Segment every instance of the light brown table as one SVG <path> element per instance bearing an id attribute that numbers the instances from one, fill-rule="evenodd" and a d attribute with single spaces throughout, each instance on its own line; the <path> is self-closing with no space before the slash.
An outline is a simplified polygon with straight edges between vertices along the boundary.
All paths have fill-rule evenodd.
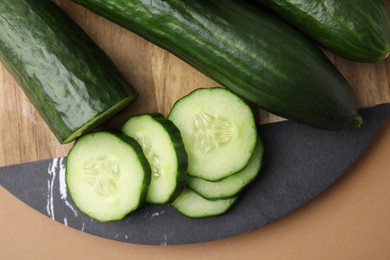
<path id="1" fill-rule="evenodd" d="M 218 241 L 182 246 L 144 246 L 117 242 L 86 234 L 64 226 L 44 216 L 27 206 L 7 192 L 4 188 L 0 188 L 0 259 L 189 259 L 390 259 L 390 117 L 371 146 L 343 177 L 317 198 L 300 209 L 277 221 L 253 232 Z M 160 112 L 166 115 L 176 100 L 195 88 L 214 86 L 218 85 L 175 57 L 150 43 L 67 0 L 61 0 L 60 4 L 110 56 L 118 67 L 141 94 L 137 101 L 126 110 L 124 114 L 129 115 L 142 112 Z M 0 166 L 32 161 L 66 155 L 71 145 L 59 145 L 57 141 L 7 71 L 0 64 Z M 360 107 L 365 107 L 379 103 L 390 102 L 390 60 L 373 64 L 365 64 L 347 61 L 327 52 L 329 57 L 349 81 L 357 93 Z M 260 122 L 273 122 L 281 119 L 260 110 Z M 122 119 L 115 119 L 111 123 L 120 124 Z"/>

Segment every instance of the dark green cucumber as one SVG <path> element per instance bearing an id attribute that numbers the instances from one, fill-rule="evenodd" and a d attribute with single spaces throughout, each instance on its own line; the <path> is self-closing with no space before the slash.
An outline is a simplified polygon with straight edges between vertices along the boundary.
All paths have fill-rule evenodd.
<path id="1" fill-rule="evenodd" d="M 357 114 L 357 107 L 353 91 L 348 83 L 321 51 L 308 38 L 281 19 L 245 3 L 228 0 L 164 0 L 132 0 L 73 0 L 114 22 L 115 22 L 174 54 L 211 78 L 238 94 L 272 113 L 316 127 L 328 129 L 338 129 L 354 125 L 360 125 L 361 119 Z"/>
<path id="2" fill-rule="evenodd" d="M 68 143 L 86 131 L 101 123 L 129 104 L 136 96 L 136 92 L 128 83 L 103 51 L 58 7 L 50 1 L 32 0 L 0 0 L 0 60 L 13 76 L 54 134 L 61 143 Z"/>
<path id="3" fill-rule="evenodd" d="M 383 0 L 254 0 L 269 7 L 279 15 L 306 34 L 328 49 L 346 58 L 359 61 L 370 62 L 382 60 L 390 54 L 390 13 L 388 8 Z"/>

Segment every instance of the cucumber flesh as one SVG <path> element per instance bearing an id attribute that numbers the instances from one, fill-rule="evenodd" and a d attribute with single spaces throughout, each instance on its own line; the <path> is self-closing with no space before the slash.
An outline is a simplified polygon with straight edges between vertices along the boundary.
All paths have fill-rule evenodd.
<path id="1" fill-rule="evenodd" d="M 188 175 L 201 178 L 212 181 L 220 180 L 237 172 L 244 168 L 250 159 L 256 143 L 257 135 L 256 126 L 253 114 L 248 105 L 240 98 L 228 90 L 221 88 L 205 88 L 195 90 L 175 103 L 170 113 L 169 118 L 181 131 L 188 156 Z"/>
<path id="2" fill-rule="evenodd" d="M 148 186 L 150 181 L 150 168 L 141 148 L 137 142 L 124 134 L 105 131 L 101 131 L 85 135 L 78 139 L 68 154 L 66 166 L 66 182 L 72 198 L 76 206 L 87 215 L 99 221 L 103 222 L 122 219 L 128 214 L 138 208 L 144 203 Z"/>
<path id="3" fill-rule="evenodd" d="M 199 218 L 215 216 L 222 215 L 232 207 L 237 199 L 237 197 L 225 199 L 217 200 L 208 200 L 199 195 L 193 191 L 189 189 L 185 189 L 182 193 L 171 205 L 182 214 L 188 217 L 193 218 Z"/>
<path id="4" fill-rule="evenodd" d="M 188 187 L 203 197 L 207 199 L 218 199 L 229 198 L 235 196 L 245 188 L 248 184 L 252 182 L 254 178 L 259 174 L 262 163 L 263 153 L 263 145 L 261 140 L 258 135 L 258 141 L 252 156 L 247 166 L 242 170 L 235 174 L 224 179 L 220 181 L 213 182 L 205 180 L 200 178 L 192 177 L 188 177 L 187 182 Z"/>
<path id="5" fill-rule="evenodd" d="M 148 160 L 152 170 L 151 181 L 146 200 L 148 203 L 159 204 L 168 203 L 172 201 L 181 193 L 185 186 L 185 179 L 187 167 L 187 156 L 181 136 L 180 132 L 172 122 L 160 114 L 146 114 L 132 117 L 122 126 L 122 131 L 127 135 L 133 138 L 139 142 Z"/>

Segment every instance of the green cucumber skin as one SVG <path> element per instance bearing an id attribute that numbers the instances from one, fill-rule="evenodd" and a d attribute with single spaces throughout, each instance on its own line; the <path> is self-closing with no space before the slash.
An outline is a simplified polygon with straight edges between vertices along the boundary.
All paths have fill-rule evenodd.
<path id="1" fill-rule="evenodd" d="M 0 60 L 15 79 L 54 134 L 61 143 L 68 143 L 78 136 L 72 136 L 75 132 L 84 127 L 86 131 L 101 123 L 133 100 L 138 94 L 127 82 L 104 52 L 58 7 L 50 1 L 32 0 L 1 0 L 0 5 Z M 99 115 L 104 115 L 96 122 L 90 122 Z M 110 108 L 114 111 L 107 112 Z"/>
<path id="2" fill-rule="evenodd" d="M 118 0 L 73 0 L 78 3 L 169 51 L 203 73 L 239 95 L 268 111 L 288 119 L 325 129 L 340 129 L 359 123 L 355 94 L 348 83 L 321 51 L 306 37 L 281 19 L 243 2 L 208 0 L 191 1 L 187 0 L 136 0 L 132 1 Z"/>
<path id="3" fill-rule="evenodd" d="M 166 130 L 166 131 L 170 133 L 171 140 L 175 150 L 177 156 L 178 166 L 178 172 L 176 182 L 177 180 L 177 186 L 174 193 L 172 193 L 171 197 L 164 203 L 170 203 L 174 201 L 182 192 L 186 186 L 186 180 L 188 164 L 188 157 L 186 152 L 181 134 L 179 130 L 173 123 L 173 122 L 166 118 L 162 114 L 156 113 L 150 115 L 154 118 L 153 119 L 160 123 Z"/>
<path id="4" fill-rule="evenodd" d="M 110 132 L 120 138 L 122 141 L 127 143 L 131 145 L 135 151 L 142 166 L 143 166 L 145 174 L 145 178 L 143 182 L 144 184 L 142 188 L 142 192 L 140 198 L 139 205 L 141 206 L 146 203 L 147 192 L 148 192 L 149 185 L 151 181 L 151 169 L 148 161 L 142 149 L 142 148 L 138 142 L 132 138 L 117 130 L 110 130 Z"/>
<path id="5" fill-rule="evenodd" d="M 301 30 L 326 48 L 348 59 L 364 62 L 373 62 L 385 59 L 390 52 L 390 13 L 386 4 L 383 0 L 277 0 L 255 0 L 267 6 L 293 25 Z"/>
<path id="6" fill-rule="evenodd" d="M 174 201 L 182 192 L 186 186 L 186 181 L 188 162 L 188 157 L 186 152 L 181 134 L 178 128 L 174 124 L 174 123 L 159 113 L 151 113 L 147 115 L 157 122 L 168 132 L 177 157 L 178 166 L 177 170 L 176 181 L 177 185 L 174 192 L 172 194 L 166 201 L 160 204 L 166 203 L 170 203 Z M 145 116 L 143 115 L 136 115 L 132 117 Z"/>

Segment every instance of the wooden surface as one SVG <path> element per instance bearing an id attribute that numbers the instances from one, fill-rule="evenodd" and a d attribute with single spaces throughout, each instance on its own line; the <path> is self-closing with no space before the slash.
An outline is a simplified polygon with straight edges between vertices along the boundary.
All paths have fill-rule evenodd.
<path id="1" fill-rule="evenodd" d="M 390 120 L 373 146 L 366 154 L 344 178 L 322 196 L 309 205 L 278 222 L 250 234 L 216 242 L 190 246 L 165 248 L 157 247 L 147 247 L 124 244 L 93 237 L 67 228 L 33 211 L 7 193 L 4 189 L 0 188 L 0 222 L 3 235 L 0 236 L 0 259 L 8 259 L 16 251 L 20 257 L 14 259 L 27 259 L 31 256 L 46 256 L 46 259 L 63 256 L 74 256 L 85 249 L 90 259 L 111 255 L 111 252 L 118 252 L 118 258 L 125 259 L 126 255 L 133 254 L 145 259 L 159 258 L 168 259 L 175 256 L 182 259 L 197 255 L 203 259 L 210 256 L 228 259 L 241 256 L 241 252 L 249 257 L 262 256 L 266 259 L 285 257 L 292 259 L 300 259 L 304 256 L 326 259 L 389 259 L 390 223 L 390 178 L 389 174 L 390 140 Z M 133 34 L 67 0 L 56 1 L 107 53 L 129 81 L 138 89 L 140 96 L 122 115 L 110 122 L 119 126 L 127 115 L 145 112 L 160 112 L 166 115 L 175 101 L 195 88 L 218 85 L 174 56 Z M 0 65 L 0 166 L 32 161 L 66 155 L 72 144 L 60 145 L 5 68 Z M 390 101 L 390 59 L 374 64 L 366 64 L 347 61 L 332 54 L 326 53 L 349 81 L 357 93 L 360 108 Z M 262 123 L 277 121 L 281 119 L 260 110 L 259 119 Z M 41 236 L 40 232 L 47 235 L 57 233 L 56 238 L 48 239 Z M 53 247 L 49 254 L 45 254 L 45 246 Z M 55 242 L 67 244 L 59 247 Z M 19 232 L 27 232 L 26 236 Z"/>

